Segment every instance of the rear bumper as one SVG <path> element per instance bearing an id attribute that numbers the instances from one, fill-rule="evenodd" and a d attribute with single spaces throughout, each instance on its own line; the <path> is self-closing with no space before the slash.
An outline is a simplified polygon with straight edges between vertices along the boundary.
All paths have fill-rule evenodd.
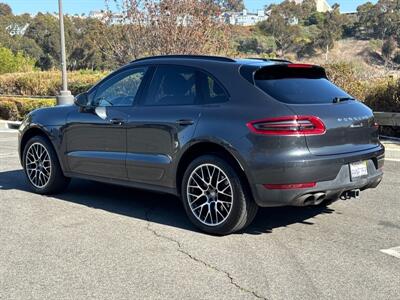
<path id="1" fill-rule="evenodd" d="M 307 179 L 304 172 L 297 170 L 303 168 L 298 164 L 291 168 L 284 168 L 279 176 L 282 183 L 291 183 L 316 182 L 316 186 L 311 188 L 282 190 L 272 190 L 268 189 L 261 183 L 257 183 L 253 185 L 253 192 L 255 200 L 259 206 L 263 207 L 284 206 L 298 206 L 311 205 L 316 203 L 311 203 L 307 204 L 307 199 L 311 195 L 323 196 L 324 199 L 336 200 L 346 191 L 357 189 L 363 190 L 377 187 L 381 181 L 383 176 L 382 168 L 384 163 L 384 148 L 367 153 L 361 153 L 352 156 L 332 158 L 332 161 L 325 161 L 327 164 L 313 164 L 316 170 L 307 170 L 310 172 Z M 350 172 L 349 163 L 367 159 L 368 177 L 363 178 L 353 182 L 350 177 Z M 325 169 L 327 173 L 333 172 L 330 168 L 335 161 L 339 170 L 334 178 L 329 180 L 315 180 L 315 174 L 323 174 Z M 290 178 L 291 182 L 284 181 L 285 173 L 291 173 Z M 292 175 L 296 173 L 300 175 L 297 181 Z M 309 166 L 310 162 L 308 161 L 303 163 Z"/>

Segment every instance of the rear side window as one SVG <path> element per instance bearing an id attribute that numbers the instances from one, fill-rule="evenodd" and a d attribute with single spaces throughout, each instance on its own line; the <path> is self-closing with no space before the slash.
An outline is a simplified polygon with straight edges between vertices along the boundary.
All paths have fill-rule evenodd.
<path id="1" fill-rule="evenodd" d="M 223 87 L 212 77 L 208 75 L 204 74 L 203 73 L 204 78 L 202 86 L 203 102 L 205 104 L 213 104 L 226 102 L 230 99 L 229 98 Z"/>
<path id="2" fill-rule="evenodd" d="M 292 68 L 286 66 L 276 66 L 263 68 L 255 74 L 255 84 L 266 93 L 279 101 L 290 104 L 313 104 L 332 103 L 335 98 L 351 98 L 348 94 L 328 80 L 323 69 L 319 67 L 307 68 L 298 67 Z"/>
<path id="3" fill-rule="evenodd" d="M 198 101 L 198 83 L 199 79 L 198 72 L 193 68 L 182 66 L 167 65 L 163 66 L 158 66 L 152 80 L 149 88 L 149 92 L 144 103 L 145 106 L 169 106 L 190 105 L 195 105 Z"/>

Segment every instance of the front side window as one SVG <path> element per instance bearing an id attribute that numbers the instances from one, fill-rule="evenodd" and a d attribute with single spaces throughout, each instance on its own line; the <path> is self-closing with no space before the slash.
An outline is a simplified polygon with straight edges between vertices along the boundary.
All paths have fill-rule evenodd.
<path id="1" fill-rule="evenodd" d="M 144 68 L 133 69 L 125 71 L 111 78 L 100 86 L 96 93 L 94 101 L 94 106 L 130 106 L 135 103 L 136 97 L 146 72 L 148 68 L 142 67 Z"/>
<path id="2" fill-rule="evenodd" d="M 165 65 L 165 66 L 158 66 L 149 88 L 149 92 L 144 103 L 145 106 L 169 106 L 190 105 L 195 105 L 198 101 L 198 72 L 193 68 L 181 66 Z"/>

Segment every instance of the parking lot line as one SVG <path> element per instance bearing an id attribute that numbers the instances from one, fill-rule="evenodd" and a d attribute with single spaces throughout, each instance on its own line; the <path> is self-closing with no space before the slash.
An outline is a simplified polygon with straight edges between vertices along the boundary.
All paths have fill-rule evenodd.
<path id="1" fill-rule="evenodd" d="M 381 252 L 395 257 L 400 259 L 400 246 L 396 247 L 395 247 L 387 249 L 382 249 L 380 250 Z"/>

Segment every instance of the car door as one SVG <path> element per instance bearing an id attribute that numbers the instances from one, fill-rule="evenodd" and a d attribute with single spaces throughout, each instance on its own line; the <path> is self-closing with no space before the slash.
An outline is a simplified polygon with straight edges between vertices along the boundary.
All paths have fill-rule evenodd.
<path id="1" fill-rule="evenodd" d="M 167 187 L 174 187 L 175 179 L 172 175 L 172 163 L 178 152 L 192 137 L 201 112 L 199 86 L 199 73 L 196 69 L 184 66 L 168 65 L 161 65 L 156 68 L 146 92 L 137 108 L 130 114 L 127 129 L 127 168 L 128 178 L 133 181 Z"/>
<path id="2" fill-rule="evenodd" d="M 110 76 L 103 81 L 89 93 L 88 98 L 91 105 L 91 109 L 79 109 L 69 114 L 67 122 L 65 133 L 66 138 L 67 160 L 70 172 L 87 175 L 111 178 L 116 179 L 127 179 L 126 165 L 126 124 L 129 118 L 130 109 L 135 103 L 140 93 L 140 87 L 147 71 L 146 67 L 126 69 Z"/>

